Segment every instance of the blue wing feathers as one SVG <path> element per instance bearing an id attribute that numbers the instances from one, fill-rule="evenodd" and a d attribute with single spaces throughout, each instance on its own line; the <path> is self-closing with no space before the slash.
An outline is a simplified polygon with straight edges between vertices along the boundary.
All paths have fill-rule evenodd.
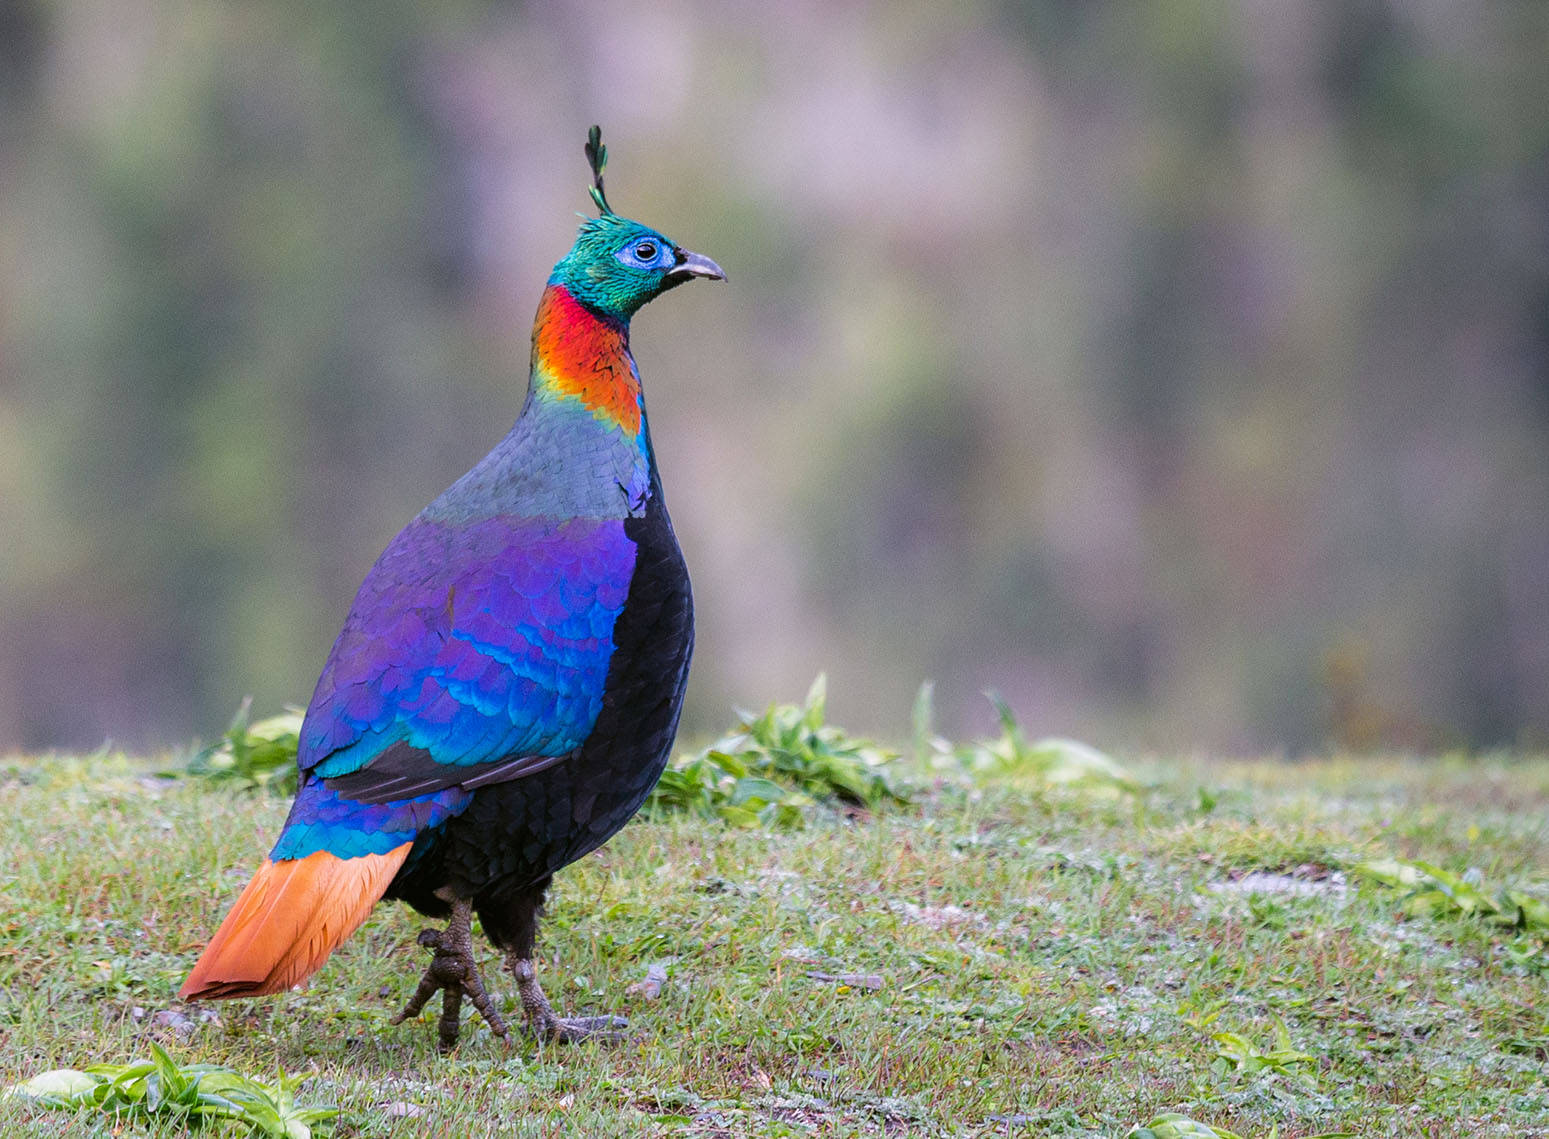
<path id="1" fill-rule="evenodd" d="M 532 768 L 521 757 L 562 757 L 582 744 L 596 723 L 613 648 L 612 632 L 627 595 L 636 551 L 619 521 L 491 518 L 458 527 L 421 517 L 394 539 L 364 582 L 319 680 L 302 729 L 299 763 L 307 777 L 272 857 L 292 859 L 322 848 L 342 857 L 385 852 L 462 811 L 472 795 L 456 783 L 458 769 L 481 767 L 481 778 L 514 777 Z M 369 792 L 374 781 L 382 793 L 440 783 L 431 793 L 383 802 Z M 415 751 L 418 768 L 411 776 L 382 757 L 405 746 Z M 342 796 L 323 782 L 347 776 L 354 798 Z M 444 777 L 426 779 L 425 767 L 446 768 Z M 381 758 L 381 779 L 372 777 Z"/>

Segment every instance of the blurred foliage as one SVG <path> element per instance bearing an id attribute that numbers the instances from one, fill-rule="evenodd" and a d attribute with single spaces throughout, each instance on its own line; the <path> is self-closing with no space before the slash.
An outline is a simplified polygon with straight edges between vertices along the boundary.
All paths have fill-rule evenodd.
<path id="1" fill-rule="evenodd" d="M 743 713 L 733 731 L 702 751 L 673 760 L 642 809 L 653 818 L 676 810 L 720 818 L 734 825 L 800 826 L 807 809 L 819 801 L 871 809 L 908 802 L 909 791 L 894 767 L 898 754 L 851 735 L 827 721 L 826 676 L 818 675 L 802 704 L 771 704 L 761 716 Z"/>
<path id="2" fill-rule="evenodd" d="M 211 1064 L 178 1065 L 158 1044 L 151 1042 L 152 1059 L 121 1064 L 101 1063 L 82 1070 L 62 1069 L 49 1071 L 7 1088 L 4 1095 L 30 1099 L 44 1107 L 79 1111 L 90 1110 L 113 1117 L 113 1134 L 128 1124 L 180 1126 L 193 1131 L 226 1124 L 225 1132 L 282 1139 L 311 1139 L 313 1125 L 330 1121 L 339 1114 L 337 1108 L 303 1108 L 296 1105 L 293 1091 L 306 1078 L 281 1076 L 272 1084 Z"/>
<path id="3" fill-rule="evenodd" d="M 250 723 L 251 698 L 246 698 L 242 703 L 221 739 L 214 744 L 198 751 L 187 764 L 187 773 L 217 783 L 231 783 L 243 789 L 269 790 L 282 794 L 294 794 L 297 789 L 299 736 L 304 710 L 292 707 L 283 714 Z"/>
<path id="4" fill-rule="evenodd" d="M 926 767 L 939 773 L 963 773 L 973 778 L 1003 778 L 1028 782 L 1039 788 L 1064 788 L 1107 795 L 1140 794 L 1144 785 L 1118 761 L 1089 745 L 1070 739 L 1051 737 L 1029 742 L 1013 711 L 997 693 L 988 695 L 998 714 L 1001 731 L 997 737 L 957 745 L 933 733 L 931 699 L 934 686 L 927 682 L 918 691 L 914 713 L 916 756 Z"/>
<path id="5" fill-rule="evenodd" d="M 684 726 L 704 732 L 724 709 L 830 669 L 847 724 L 896 724 L 919 676 L 939 677 L 939 715 L 955 737 L 987 728 L 979 691 L 996 688 L 1043 733 L 1159 748 L 1462 747 L 1549 741 L 1549 5 L 1277 4 L 1221 10 L 1189 0 L 1080 5 L 997 0 L 879 6 L 409 4 L 299 5 L 282 0 L 144 1 L 133 12 L 79 0 L 18 0 L 0 10 L 0 689 L 0 747 L 141 745 L 209 733 L 242 691 L 267 711 L 308 690 L 359 580 L 391 534 L 489 448 L 521 405 L 535 295 L 586 204 L 581 139 L 592 121 L 608 129 L 617 204 L 728 266 L 730 288 L 678 293 L 643 313 L 635 337 L 675 522 L 696 579 L 700 645 Z"/>
<path id="6" fill-rule="evenodd" d="M 1313 1087 L 1317 1080 L 1307 1066 L 1317 1064 L 1319 1057 L 1293 1048 L 1289 1030 L 1282 1019 L 1274 1017 L 1274 1044 L 1269 1048 L 1262 1047 L 1246 1035 L 1230 1032 L 1213 1032 L 1210 1037 L 1218 1046 L 1214 1065 L 1223 1073 L 1230 1072 L 1242 1076 L 1255 1076 L 1267 1072 L 1289 1079 L 1302 1081 Z"/>
<path id="7" fill-rule="evenodd" d="M 1418 917 L 1429 916 L 1475 918 L 1538 935 L 1549 935 L 1549 902 L 1522 890 L 1502 889 L 1493 894 L 1484 887 L 1482 875 L 1476 868 L 1457 874 L 1427 862 L 1385 858 L 1361 863 L 1353 867 L 1356 873 L 1402 892 L 1400 906 L 1407 915 Z"/>

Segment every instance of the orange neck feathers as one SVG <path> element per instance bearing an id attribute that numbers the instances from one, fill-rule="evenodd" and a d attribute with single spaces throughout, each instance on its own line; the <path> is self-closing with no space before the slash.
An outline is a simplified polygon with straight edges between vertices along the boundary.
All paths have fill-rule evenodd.
<path id="1" fill-rule="evenodd" d="M 639 434 L 641 419 L 640 385 L 628 347 L 627 326 L 599 316 L 574 299 L 564 286 L 552 283 L 542 293 L 533 331 L 532 370 L 535 390 L 539 395 L 577 398 L 598 420 L 616 426 L 632 437 Z"/>

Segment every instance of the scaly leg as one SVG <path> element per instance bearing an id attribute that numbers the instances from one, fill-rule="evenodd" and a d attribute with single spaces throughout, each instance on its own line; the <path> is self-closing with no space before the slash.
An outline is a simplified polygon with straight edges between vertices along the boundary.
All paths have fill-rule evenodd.
<path id="1" fill-rule="evenodd" d="M 407 1005 L 390 1023 L 397 1025 L 418 1014 L 437 991 L 442 992 L 442 1013 L 439 1021 L 438 1050 L 445 1055 L 456 1046 L 459 1033 L 461 1004 L 466 994 L 495 1034 L 503 1040 L 508 1039 L 508 1029 L 486 992 L 473 957 L 470 926 L 472 909 L 471 902 L 463 898 L 452 901 L 452 916 L 446 930 L 425 929 L 418 935 L 418 944 L 434 951 L 434 956 Z"/>
<path id="2" fill-rule="evenodd" d="M 545 877 L 514 897 L 497 911 L 480 910 L 485 927 L 504 950 L 507 964 L 516 981 L 529 1031 L 541 1041 L 572 1042 L 588 1039 L 620 1040 L 628 1021 L 612 1016 L 565 1018 L 557 1016 L 537 981 L 534 962 L 534 951 L 539 916 L 550 879 Z"/>
<path id="3" fill-rule="evenodd" d="M 628 1021 L 621 1017 L 603 1016 L 563 1018 L 556 1014 L 537 981 L 533 962 L 530 956 L 518 957 L 514 950 L 508 954 L 507 963 L 516 981 L 529 1029 L 537 1039 L 568 1043 L 591 1039 L 605 1041 L 624 1040 Z"/>

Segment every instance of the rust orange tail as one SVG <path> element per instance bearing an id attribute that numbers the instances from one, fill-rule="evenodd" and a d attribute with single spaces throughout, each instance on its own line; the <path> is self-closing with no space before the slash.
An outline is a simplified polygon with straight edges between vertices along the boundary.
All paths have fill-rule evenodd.
<path id="1" fill-rule="evenodd" d="M 412 843 L 406 843 L 386 853 L 342 859 L 321 850 L 298 860 L 265 861 L 231 908 L 179 992 L 183 1000 L 269 995 L 297 984 L 316 971 L 339 944 L 362 923 L 407 856 Z"/>

